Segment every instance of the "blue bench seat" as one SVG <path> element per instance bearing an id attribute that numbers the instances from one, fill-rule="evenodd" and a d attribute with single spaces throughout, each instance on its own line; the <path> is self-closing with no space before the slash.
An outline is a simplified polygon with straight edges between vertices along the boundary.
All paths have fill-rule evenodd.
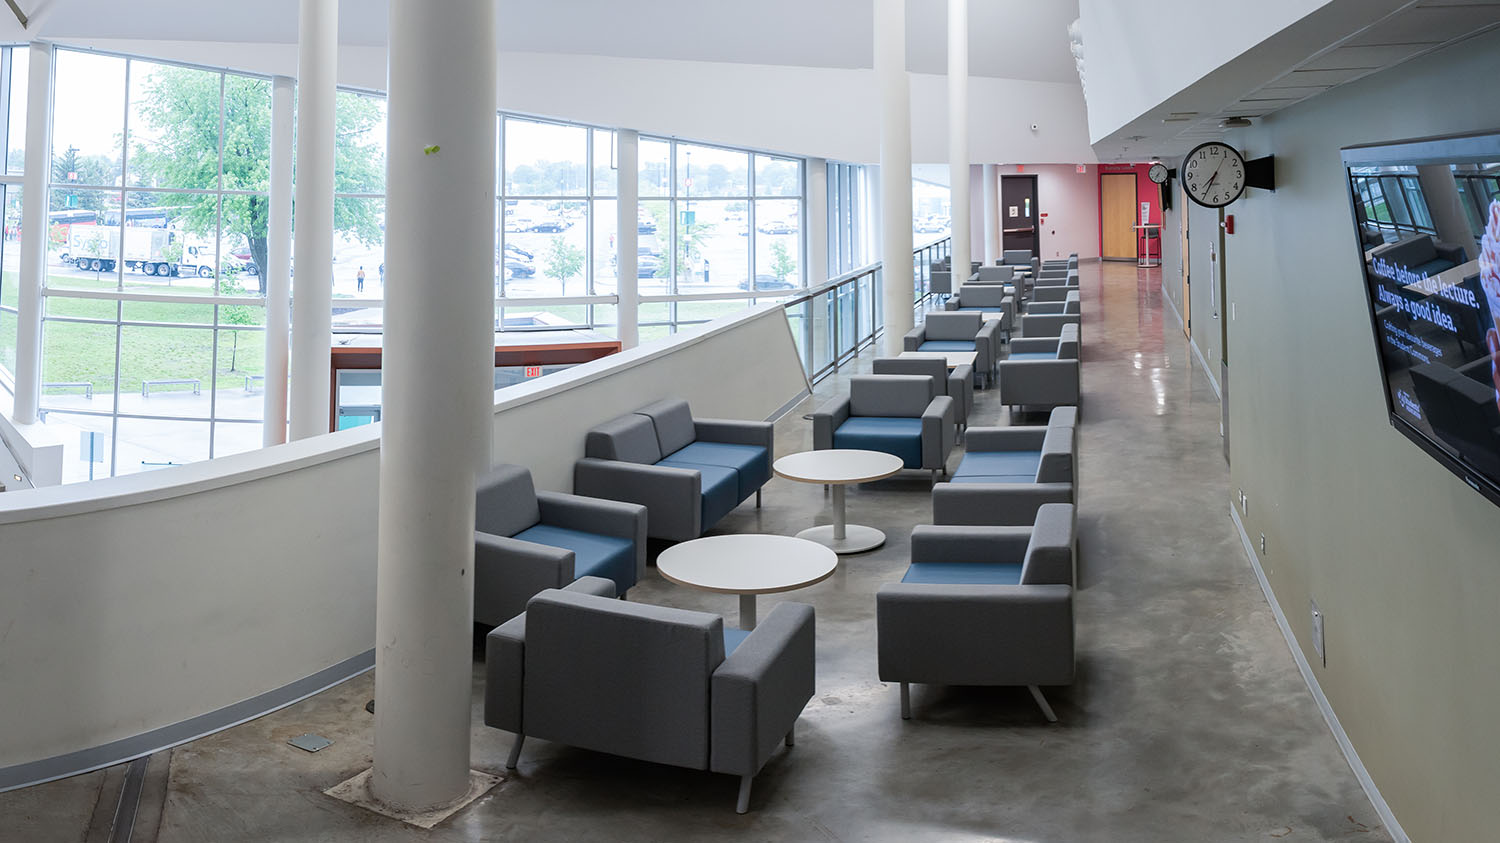
<path id="1" fill-rule="evenodd" d="M 833 447 L 840 449 L 857 449 L 878 451 L 902 458 L 905 468 L 922 468 L 922 420 L 918 418 L 854 417 L 842 423 L 834 433 Z"/>
<path id="2" fill-rule="evenodd" d="M 1022 352 L 1020 353 L 1011 353 L 1007 359 L 1012 360 L 1054 360 L 1058 358 L 1055 352 Z"/>
<path id="3" fill-rule="evenodd" d="M 1015 585 L 1020 583 L 1023 564 L 1015 563 L 912 563 L 902 579 L 902 583 L 951 584 L 976 585 L 980 584 L 999 585 Z"/>
<path id="4" fill-rule="evenodd" d="M 745 500 L 759 488 L 758 481 L 770 474 L 770 457 L 765 447 L 702 441 L 695 441 L 665 457 L 660 463 L 681 465 L 716 466 L 734 469 L 737 474 L 737 501 Z"/>
<path id="5" fill-rule="evenodd" d="M 951 340 L 929 340 L 920 344 L 917 350 L 927 352 L 970 351 L 976 351 L 976 345 L 973 341 Z"/>
<path id="6" fill-rule="evenodd" d="M 541 524 L 537 524 L 514 535 L 515 539 L 571 550 L 575 554 L 574 577 L 594 576 L 609 579 L 615 582 L 618 592 L 622 593 L 635 583 L 636 563 L 634 543 L 629 539 L 598 534 Z"/>
<path id="7" fill-rule="evenodd" d="M 733 468 L 707 464 L 678 461 L 670 457 L 659 461 L 655 465 L 697 470 L 701 475 L 701 518 L 704 525 L 713 525 L 736 507 L 741 499 L 738 495 L 740 486 L 739 473 Z"/>
<path id="8" fill-rule="evenodd" d="M 1027 477 L 1034 481 L 1041 464 L 1042 452 L 1038 451 L 1007 451 L 971 452 L 966 454 L 955 472 L 955 477 L 974 475 L 1004 476 L 1015 475 Z"/>
<path id="9" fill-rule="evenodd" d="M 732 628 L 726 624 L 723 626 L 724 652 L 726 659 L 741 644 L 748 638 L 751 633 L 750 631 L 736 628 Z"/>

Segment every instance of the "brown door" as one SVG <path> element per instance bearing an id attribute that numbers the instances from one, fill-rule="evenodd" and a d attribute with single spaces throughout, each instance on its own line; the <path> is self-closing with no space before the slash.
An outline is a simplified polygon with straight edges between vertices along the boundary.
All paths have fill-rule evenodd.
<path id="1" fill-rule="evenodd" d="M 1039 256 L 1038 227 L 1037 177 L 1033 175 L 1002 175 L 1001 195 L 1002 249 L 1007 250 L 1027 249 L 1035 256 Z"/>
<path id="2" fill-rule="evenodd" d="M 1102 256 L 1106 260 L 1137 260 L 1137 238 L 1134 226 L 1138 220 L 1137 188 L 1137 175 L 1133 173 L 1102 174 L 1101 191 Z"/>

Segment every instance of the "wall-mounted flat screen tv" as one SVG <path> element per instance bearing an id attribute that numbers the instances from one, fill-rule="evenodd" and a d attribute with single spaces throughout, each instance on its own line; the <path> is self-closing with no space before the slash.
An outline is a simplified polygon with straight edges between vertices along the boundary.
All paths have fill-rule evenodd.
<path id="1" fill-rule="evenodd" d="M 1343 154 L 1371 316 L 1392 424 L 1481 493 L 1500 504 L 1500 132 L 1346 148 Z"/>

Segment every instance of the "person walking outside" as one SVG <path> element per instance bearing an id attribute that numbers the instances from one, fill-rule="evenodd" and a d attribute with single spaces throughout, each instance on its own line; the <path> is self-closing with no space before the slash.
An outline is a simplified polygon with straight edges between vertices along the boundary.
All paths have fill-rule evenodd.
<path id="1" fill-rule="evenodd" d="M 366 274 L 362 265 L 358 269 L 356 278 L 357 282 L 357 291 L 362 292 L 363 291 Z"/>

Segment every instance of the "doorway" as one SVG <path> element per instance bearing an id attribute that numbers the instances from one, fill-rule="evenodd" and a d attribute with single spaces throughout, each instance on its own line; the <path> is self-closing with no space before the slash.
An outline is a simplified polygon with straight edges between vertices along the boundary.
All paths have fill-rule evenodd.
<path id="1" fill-rule="evenodd" d="M 1035 256 L 1040 257 L 1039 245 L 1037 179 L 1036 175 L 1001 175 L 1001 221 L 1003 250 L 1027 249 Z"/>
<path id="2" fill-rule="evenodd" d="M 1106 173 L 1101 176 L 1101 199 L 1102 259 L 1138 261 L 1136 229 L 1138 209 L 1137 198 L 1137 176 L 1134 172 L 1124 173 Z"/>

